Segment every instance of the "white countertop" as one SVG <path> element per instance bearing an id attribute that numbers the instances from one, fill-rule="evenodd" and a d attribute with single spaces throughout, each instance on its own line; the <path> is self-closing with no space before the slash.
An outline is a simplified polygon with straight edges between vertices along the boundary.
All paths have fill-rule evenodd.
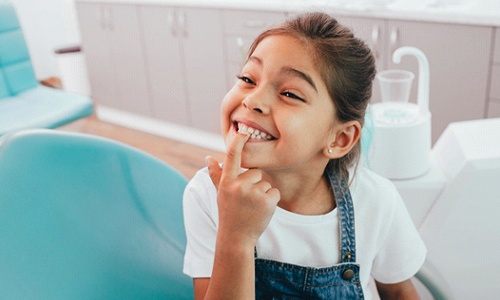
<path id="1" fill-rule="evenodd" d="M 233 0 L 75 0 L 79 2 L 118 3 L 127 4 L 167 5 L 189 7 L 207 7 L 237 9 L 262 10 L 293 12 L 301 12 L 319 10 L 327 12 L 333 15 L 344 16 L 371 17 L 389 19 L 419 21 L 486 26 L 500 26 L 500 0 L 391 0 L 274 0 L 255 0 L 251 1 Z"/>

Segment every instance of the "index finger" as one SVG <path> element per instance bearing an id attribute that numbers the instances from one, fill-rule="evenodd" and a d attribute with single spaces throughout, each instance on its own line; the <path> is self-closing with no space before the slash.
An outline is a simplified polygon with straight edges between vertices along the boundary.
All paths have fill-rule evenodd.
<path id="1" fill-rule="evenodd" d="M 222 176 L 227 176 L 231 178 L 235 178 L 239 175 L 241 167 L 241 161 L 242 151 L 245 144 L 248 140 L 250 136 L 250 134 L 246 132 L 238 132 L 235 136 L 233 140 L 228 147 L 226 155 L 222 172 Z"/>

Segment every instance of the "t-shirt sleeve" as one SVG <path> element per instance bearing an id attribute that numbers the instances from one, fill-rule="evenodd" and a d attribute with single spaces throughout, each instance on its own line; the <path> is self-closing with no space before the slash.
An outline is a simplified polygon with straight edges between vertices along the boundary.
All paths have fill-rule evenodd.
<path id="1" fill-rule="evenodd" d="M 216 219 L 217 217 L 214 212 L 216 200 L 216 191 L 209 177 L 208 172 L 199 171 L 188 184 L 184 192 L 183 201 L 183 209 L 187 243 L 184 261 L 183 272 L 187 275 L 193 278 L 202 277 L 211 277 L 215 248 L 215 243 L 217 231 Z"/>
<path id="2" fill-rule="evenodd" d="M 408 279 L 415 275 L 423 264 L 426 256 L 427 250 L 400 196 L 394 188 L 392 195 L 394 198 L 394 209 L 387 215 L 387 219 L 390 224 L 388 228 L 387 233 L 381 244 L 373 263 L 372 270 L 372 275 L 374 279 L 382 283 L 397 283 Z"/>

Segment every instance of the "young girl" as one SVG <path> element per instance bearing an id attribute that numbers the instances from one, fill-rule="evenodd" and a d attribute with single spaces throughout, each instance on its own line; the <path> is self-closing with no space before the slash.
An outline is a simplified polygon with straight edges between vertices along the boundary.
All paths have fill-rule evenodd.
<path id="1" fill-rule="evenodd" d="M 409 299 L 418 297 L 410 280 L 424 262 L 426 249 L 415 228 L 398 193 L 390 182 L 361 167 L 355 168 L 360 152 L 359 138 L 375 72 L 374 59 L 368 47 L 334 19 L 323 13 L 313 13 L 300 16 L 262 34 L 255 40 L 237 82 L 223 99 L 221 127 L 228 148 L 223 167 L 213 158 L 207 157 L 208 168 L 199 171 L 186 187 L 184 198 L 184 216 L 188 242 L 184 262 L 184 272 L 194 278 L 195 299 L 345 299 L 372 298 L 371 277 L 375 279 L 380 296 Z"/>

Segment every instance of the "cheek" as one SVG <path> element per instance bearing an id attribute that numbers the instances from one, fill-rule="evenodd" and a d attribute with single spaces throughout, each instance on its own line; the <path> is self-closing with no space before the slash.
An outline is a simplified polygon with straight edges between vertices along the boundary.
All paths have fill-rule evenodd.
<path id="1" fill-rule="evenodd" d="M 280 123 L 281 131 L 286 136 L 287 140 L 294 143 L 295 147 L 301 148 L 305 148 L 310 146 L 314 148 L 323 147 L 327 142 L 331 132 L 333 124 L 333 117 L 328 113 L 330 112 L 320 111 L 314 111 L 314 113 L 303 114 L 296 117 L 290 117 L 282 118 Z"/>

